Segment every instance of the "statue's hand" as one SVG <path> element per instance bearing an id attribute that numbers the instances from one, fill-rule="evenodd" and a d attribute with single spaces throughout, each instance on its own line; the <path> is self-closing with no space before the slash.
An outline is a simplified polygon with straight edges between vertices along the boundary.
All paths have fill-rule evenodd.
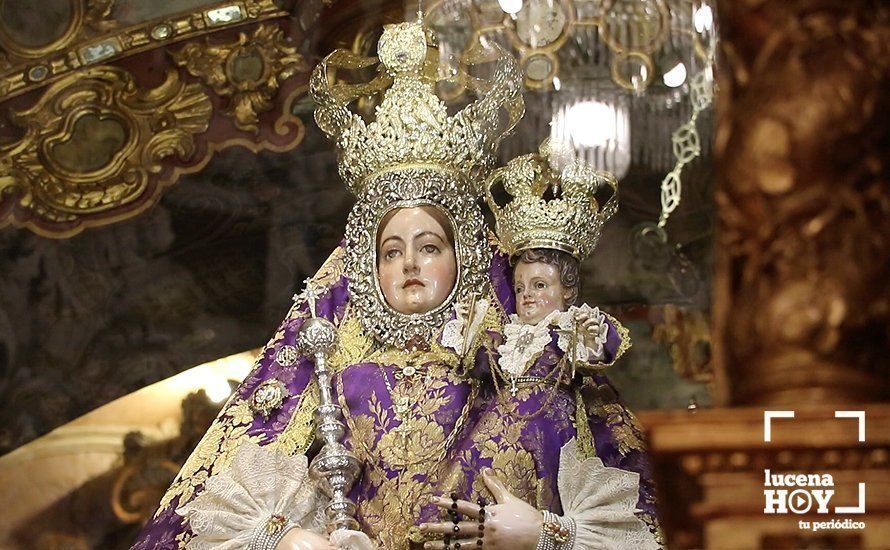
<path id="1" fill-rule="evenodd" d="M 276 550 L 338 550 L 327 538 L 322 536 L 301 528 L 294 528 L 287 532 L 275 547 Z"/>
<path id="2" fill-rule="evenodd" d="M 485 507 L 485 514 L 483 548 L 494 550 L 532 550 L 536 548 L 543 524 L 543 516 L 541 512 L 512 494 L 500 479 L 495 476 L 489 468 L 482 472 L 482 479 L 496 500 L 496 504 Z M 452 544 L 459 542 L 463 548 L 476 548 L 479 537 L 479 526 L 480 506 L 464 500 L 457 500 L 457 511 L 466 518 L 458 524 L 458 532 L 454 533 L 454 523 L 427 523 L 420 526 L 421 532 L 428 533 L 450 534 Z M 446 510 L 451 508 L 453 500 L 437 497 L 431 502 Z M 424 548 L 433 549 L 444 549 L 444 541 L 425 542 Z"/>
<path id="3" fill-rule="evenodd" d="M 469 314 L 469 305 L 464 302 L 458 302 L 454 304 L 454 308 L 456 313 L 456 318 L 466 322 Z"/>
<path id="4" fill-rule="evenodd" d="M 586 311 L 581 310 L 576 313 L 576 320 L 578 324 L 578 331 L 583 344 L 587 347 L 592 349 L 596 347 L 596 339 L 600 334 L 601 326 L 599 320 L 591 315 Z"/>

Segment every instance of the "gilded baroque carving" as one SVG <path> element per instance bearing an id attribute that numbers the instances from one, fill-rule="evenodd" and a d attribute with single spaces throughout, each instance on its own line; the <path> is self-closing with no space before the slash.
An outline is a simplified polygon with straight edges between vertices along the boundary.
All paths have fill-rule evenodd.
<path id="1" fill-rule="evenodd" d="M 696 309 L 681 308 L 668 303 L 663 309 L 664 320 L 653 329 L 653 341 L 669 345 L 673 368 L 681 376 L 690 381 L 702 383 L 713 383 L 713 372 L 710 353 L 710 344 L 711 340 L 709 323 L 703 311 Z"/>
<path id="2" fill-rule="evenodd" d="M 58 222 L 78 226 L 88 218 L 93 222 L 103 214 L 138 201 L 149 188 L 149 176 L 162 170 L 161 160 L 172 155 L 184 161 L 194 154 L 196 134 L 206 131 L 212 112 L 211 102 L 199 84 L 184 84 L 176 71 L 170 70 L 164 83 L 153 89 L 140 89 L 127 71 L 117 67 L 99 66 L 67 77 L 52 85 L 33 107 L 13 114 L 13 122 L 25 129 L 24 137 L 17 142 L 0 146 L 0 227 L 14 221 L 30 226 L 51 225 Z"/>
<path id="3" fill-rule="evenodd" d="M 731 70 L 722 71 L 717 144 L 721 181 L 717 191 L 719 238 L 716 260 L 717 278 L 714 308 L 716 359 L 731 382 L 729 402 L 740 404 L 818 401 L 848 402 L 879 400 L 888 396 L 886 349 L 890 342 L 890 287 L 886 284 L 890 277 L 890 195 L 887 177 L 890 132 L 882 114 L 888 107 L 887 83 L 890 72 L 890 11 L 885 3 L 873 1 L 795 1 L 778 3 L 724 2 L 727 23 L 721 48 Z"/>
<path id="4" fill-rule="evenodd" d="M 117 22 L 111 18 L 111 12 L 116 0 L 88 0 L 84 20 L 85 24 L 98 33 L 103 33 L 109 31 L 117 26 Z"/>
<path id="5" fill-rule="evenodd" d="M 68 0 L 69 12 L 67 21 L 61 20 L 61 27 L 65 30 L 45 44 L 38 46 L 23 44 L 18 41 L 0 26 L 0 47 L 14 56 L 31 59 L 40 58 L 51 52 L 64 48 L 70 44 L 96 34 L 107 32 L 115 28 L 117 24 L 111 17 L 111 11 L 115 0 Z M 32 9 L 41 10 L 39 6 L 35 4 Z"/>
<path id="6" fill-rule="evenodd" d="M 225 112 L 234 119 L 235 126 L 240 130 L 258 132 L 258 115 L 271 109 L 273 105 L 272 101 L 282 81 L 301 71 L 308 70 L 308 66 L 295 47 L 289 46 L 283 31 L 275 25 L 261 24 L 251 36 L 241 32 L 234 42 L 217 43 L 208 38 L 204 44 L 189 43 L 173 56 L 177 64 L 186 68 L 189 73 L 200 78 L 221 96 L 230 98 L 230 104 Z"/>
<path id="7" fill-rule="evenodd" d="M 236 25 L 287 16 L 288 12 L 278 7 L 274 0 L 231 0 L 210 4 L 195 12 L 187 12 L 157 20 L 151 20 L 124 28 L 111 18 L 114 0 L 70 0 L 71 13 L 66 30 L 53 40 L 42 46 L 29 48 L 15 41 L 3 28 L 3 20 L 0 23 L 0 65 L 0 100 L 18 95 L 62 77 L 85 66 L 96 65 L 119 57 L 162 46 L 171 42 L 191 38 Z"/>

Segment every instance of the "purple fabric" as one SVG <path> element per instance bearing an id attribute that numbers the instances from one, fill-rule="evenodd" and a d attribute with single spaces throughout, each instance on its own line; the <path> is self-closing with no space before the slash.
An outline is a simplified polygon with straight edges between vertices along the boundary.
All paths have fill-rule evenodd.
<path id="1" fill-rule="evenodd" d="M 497 298 L 507 313 L 515 313 L 515 296 L 513 291 L 512 278 L 512 269 L 510 265 L 508 256 L 495 249 L 493 255 L 490 271 L 490 277 L 493 290 Z"/>
<path id="2" fill-rule="evenodd" d="M 394 418 L 393 406 L 388 389 L 382 377 L 387 376 L 392 387 L 396 384 L 395 371 L 392 367 L 370 363 L 348 366 L 342 373 L 342 385 L 350 416 L 370 415 L 371 395 L 377 396 L 389 419 L 387 427 L 392 430 L 401 423 Z M 449 384 L 438 390 L 427 390 L 423 398 L 429 398 L 433 396 L 447 400 L 448 404 L 439 408 L 435 414 L 436 422 L 442 427 L 444 434 L 450 434 L 454 430 L 472 390 L 468 381 L 455 384 Z M 382 471 L 387 478 L 393 479 L 405 474 L 406 468 L 392 466 L 381 458 L 380 436 L 369 442 L 364 442 L 370 452 L 370 456 L 348 436 L 346 444 L 365 462 L 365 469 L 372 467 Z M 368 508 L 364 504 L 378 497 L 376 488 L 369 475 L 363 475 L 354 487 L 351 494 L 359 509 L 358 520 L 364 524 L 363 511 Z M 439 480 L 434 474 L 438 473 L 434 467 L 421 472 L 411 470 L 411 474 L 416 482 L 436 484 Z M 439 517 L 438 508 L 433 505 L 427 505 L 421 512 L 420 521 L 433 521 Z M 479 406 L 470 409 L 468 420 L 463 427 L 473 425 Z M 433 490 L 432 493 L 441 494 L 449 491 Z M 423 370 L 429 364 L 418 367 Z"/>
<path id="3" fill-rule="evenodd" d="M 490 348 L 477 350 L 473 375 L 481 378 L 479 396 L 468 408 L 467 421 L 447 452 L 446 468 L 458 475 L 442 476 L 440 471 L 412 472 L 413 480 L 432 484 L 432 491 L 439 494 L 457 491 L 463 497 L 474 498 L 479 494 L 480 482 L 475 476 L 479 468 L 492 465 L 492 458 L 484 458 L 474 438 L 487 415 L 500 414 L 503 405 L 496 402 L 489 362 L 495 359 Z M 258 415 L 249 427 L 249 434 L 262 436 L 262 445 L 273 441 L 286 426 L 312 376 L 312 362 L 301 356 L 294 365 L 282 366 L 275 359 L 283 346 L 295 346 L 296 335 L 304 318 L 289 316 L 281 325 L 275 339 L 264 350 L 254 369 L 236 391 L 238 397 L 247 398 L 261 382 L 274 377 L 284 382 L 292 395 L 278 411 L 265 420 Z M 524 424 L 520 443 L 534 459 L 534 475 L 550 498 L 536 504 L 557 512 L 561 511 L 556 484 L 560 448 L 576 434 L 571 421 L 575 412 L 574 392 L 562 390 L 554 395 L 546 410 Z M 376 426 L 387 432 L 398 426 L 384 375 L 394 385 L 396 371 L 389 365 L 365 362 L 345 367 L 338 377 L 350 415 L 370 414 L 374 394 L 377 410 L 385 410 L 385 426 Z M 596 451 L 605 464 L 641 473 L 640 508 L 654 516 L 654 494 L 645 452 L 621 453 L 614 435 L 616 423 L 592 414 L 587 420 L 595 439 Z M 396 479 L 405 472 L 378 460 L 380 437 L 363 443 L 370 448 L 370 459 L 363 455 L 364 449 L 349 438 L 346 443 L 363 459 L 363 474 L 351 493 L 360 509 L 360 522 L 366 527 L 364 514 L 380 496 L 371 481 L 370 467 L 388 479 Z M 146 525 L 132 548 L 157 549 L 178 548 L 176 537 L 188 530 L 188 524 L 174 512 L 180 504 L 177 498 Z M 470 395 L 470 382 L 458 378 L 455 382 L 444 382 L 436 391 L 444 404 L 434 412 L 434 419 L 447 435 L 451 433 Z M 508 314 L 515 311 L 508 259 L 496 252 L 491 267 L 493 290 Z M 317 313 L 337 323 L 342 319 L 349 298 L 348 281 L 343 277 L 317 302 Z M 533 368 L 531 374 L 544 376 L 557 365 L 561 353 L 553 341 Z M 548 394 L 544 389 L 518 403 L 520 413 L 527 414 L 541 408 Z M 436 521 L 441 517 L 438 508 L 425 504 L 417 521 Z M 616 331 L 611 330 L 606 344 L 609 361 L 620 343 Z M 593 377 L 598 384 L 612 387 L 604 375 Z M 502 337 L 497 333 L 488 333 L 494 348 Z M 219 417 L 226 418 L 233 399 Z M 417 400 L 429 399 L 432 394 L 428 391 Z M 306 312 L 306 304 L 301 304 L 297 311 Z M 503 438 L 504 434 L 496 434 L 494 439 Z"/>
<path id="4" fill-rule="evenodd" d="M 261 415 L 256 416 L 248 430 L 248 435 L 263 435 L 263 445 L 273 441 L 283 430 L 299 402 L 299 398 L 311 379 L 313 371 L 312 362 L 301 355 L 293 366 L 283 366 L 276 361 L 277 354 L 285 346 L 296 346 L 296 336 L 305 318 L 289 315 L 279 327 L 278 332 L 281 336 L 265 348 L 252 371 L 235 391 L 237 396 L 243 398 L 249 397 L 260 383 L 271 378 L 277 378 L 285 384 L 292 395 L 265 421 Z M 132 548 L 137 549 L 170 549 L 179 548 L 176 537 L 189 530 L 188 523 L 174 511 L 182 504 L 177 496 L 166 508 L 157 511 L 155 517 L 146 524 Z M 342 276 L 316 304 L 316 313 L 332 321 L 342 317 L 348 300 L 348 281 Z M 235 399 L 231 399 L 222 411 L 218 419 L 226 416 Z M 304 302 L 294 311 L 304 313 L 309 309 Z M 199 484 L 195 493 L 200 493 L 204 486 Z"/>
<path id="5" fill-rule="evenodd" d="M 520 392 L 513 398 L 506 387 L 500 388 L 500 399 L 490 396 L 469 435 L 457 445 L 452 455 L 452 461 L 468 455 L 474 457 L 465 463 L 463 470 L 468 473 L 468 487 L 473 487 L 475 477 L 472 473 L 493 465 L 492 457 L 482 457 L 479 450 L 481 442 L 492 438 L 506 449 L 511 446 L 504 443 L 506 425 L 514 423 L 507 420 L 514 404 L 521 415 L 534 415 L 528 420 L 517 422 L 522 425 L 520 447 L 533 456 L 538 484 L 546 485 L 548 491 L 531 493 L 532 486 L 521 497 L 527 501 L 558 514 L 563 512 L 558 496 L 557 479 L 559 464 L 559 449 L 578 435 L 573 422 L 576 410 L 575 395 L 573 389 L 563 387 L 554 394 L 551 386 L 545 386 L 524 397 Z M 582 391 L 581 396 L 588 415 L 587 422 L 593 437 L 597 455 L 605 465 L 639 473 L 641 478 L 638 507 L 642 513 L 655 517 L 655 494 L 648 457 L 641 449 L 621 449 L 615 434 L 617 430 L 632 432 L 636 438 L 643 442 L 643 435 L 637 426 L 628 420 L 626 405 L 621 402 L 617 392 L 605 375 L 597 374 L 582 380 L 578 376 L 572 384 L 582 384 L 582 389 L 599 389 L 599 391 Z M 528 370 L 527 376 L 545 377 L 553 373 L 564 353 L 557 346 L 558 335 L 551 329 L 551 340 L 542 354 Z M 609 323 L 610 328 L 606 346 L 606 361 L 612 361 L 620 342 L 613 325 Z M 601 416 L 590 410 L 601 404 L 610 404 L 619 407 L 625 413 L 610 418 Z M 476 490 L 466 490 L 465 498 L 476 501 L 480 496 L 491 499 L 490 495 Z M 506 483 L 515 493 L 523 491 L 523 484 L 507 478 Z M 492 422 L 498 423 L 503 429 L 494 433 L 487 427 Z M 495 347 L 503 341 L 496 340 Z M 601 386 L 608 388 L 607 393 Z"/>

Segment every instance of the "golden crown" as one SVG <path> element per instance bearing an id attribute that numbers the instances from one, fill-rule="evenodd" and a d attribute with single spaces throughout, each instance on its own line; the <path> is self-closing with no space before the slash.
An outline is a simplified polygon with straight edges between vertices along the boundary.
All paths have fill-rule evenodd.
<path id="1" fill-rule="evenodd" d="M 530 248 L 548 248 L 564 251 L 582 261 L 590 255 L 598 242 L 604 224 L 617 210 L 617 181 L 611 173 L 596 170 L 588 164 L 573 159 L 566 150 L 551 145 L 546 139 L 537 153 L 514 158 L 505 166 L 491 173 L 484 185 L 487 201 L 495 216 L 497 234 L 503 249 L 512 256 Z M 502 208 L 497 204 L 492 194 L 492 188 L 500 183 L 511 198 Z M 601 207 L 595 196 L 602 186 L 611 187 L 611 195 Z"/>
<path id="2" fill-rule="evenodd" d="M 369 181 L 386 172 L 408 168 L 429 168 L 450 173 L 468 187 L 467 191 L 477 196 L 482 192 L 478 185 L 491 167 L 498 144 L 512 129 L 524 113 L 521 77 L 515 60 L 496 45 L 492 45 L 498 62 L 492 77 L 480 89 L 481 97 L 453 116 L 448 116 L 445 104 L 435 95 L 436 72 L 427 41 L 432 36 L 419 20 L 385 26 L 378 45 L 379 63 L 377 76 L 368 83 L 354 84 L 333 81 L 336 69 L 361 69 L 378 65 L 378 59 L 365 57 L 343 50 L 337 50 L 327 56 L 314 70 L 310 82 L 310 90 L 317 105 L 315 116 L 318 126 L 336 142 L 339 156 L 339 171 L 347 187 L 357 196 L 363 195 Z M 374 121 L 369 123 L 346 107 L 354 100 L 383 91 L 383 100 L 376 108 Z M 470 64 L 494 60 L 480 50 L 477 56 L 463 60 Z M 506 119 L 500 116 L 500 109 L 506 110 Z"/>

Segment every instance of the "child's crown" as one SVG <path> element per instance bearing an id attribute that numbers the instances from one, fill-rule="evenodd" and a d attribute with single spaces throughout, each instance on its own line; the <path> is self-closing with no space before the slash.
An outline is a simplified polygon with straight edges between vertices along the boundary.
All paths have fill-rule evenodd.
<path id="1" fill-rule="evenodd" d="M 589 164 L 572 159 L 566 151 L 545 140 L 538 152 L 513 159 L 506 166 L 494 171 L 485 182 L 486 199 L 496 218 L 496 231 L 502 247 L 511 256 L 531 248 L 546 248 L 564 251 L 582 261 L 591 254 L 600 237 L 603 225 L 617 210 L 617 181 L 611 173 L 594 170 Z M 491 190 L 500 182 L 512 199 L 502 208 L 494 200 Z M 601 207 L 595 196 L 603 184 L 609 186 L 614 191 Z"/>

